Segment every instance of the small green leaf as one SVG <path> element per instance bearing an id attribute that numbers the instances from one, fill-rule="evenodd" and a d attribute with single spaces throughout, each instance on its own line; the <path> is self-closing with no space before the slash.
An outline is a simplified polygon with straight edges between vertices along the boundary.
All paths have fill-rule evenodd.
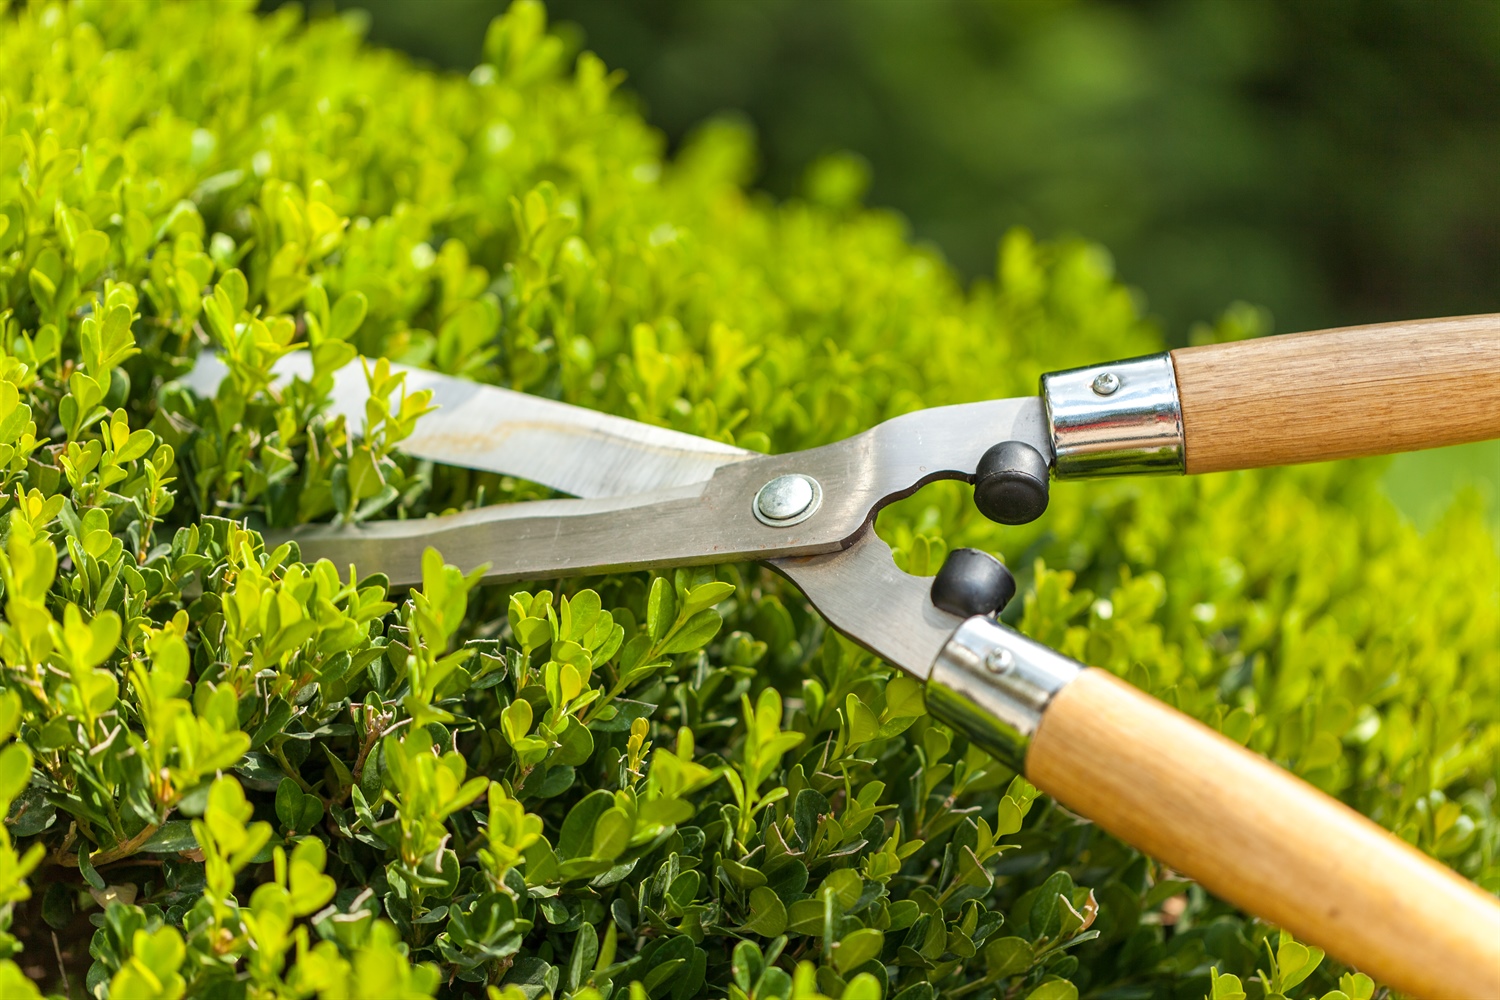
<path id="1" fill-rule="evenodd" d="M 598 818 L 594 829 L 591 856 L 603 860 L 614 860 L 623 853 L 630 839 L 632 828 L 630 816 L 623 810 L 617 807 L 605 810 Z"/>
<path id="2" fill-rule="evenodd" d="M 565 859 L 591 856 L 594 843 L 594 829 L 599 817 L 613 806 L 613 795 L 604 789 L 596 789 L 573 806 L 564 821 L 556 844 L 558 854 Z"/>
<path id="3" fill-rule="evenodd" d="M 1219 973 L 1217 968 L 1211 967 L 1211 987 L 1209 1000 L 1245 1000 L 1246 995 L 1243 989 L 1242 982 L 1237 976 Z"/>
<path id="4" fill-rule="evenodd" d="M 984 955 L 988 975 L 998 980 L 1018 975 L 1030 968 L 1033 961 L 1033 950 L 1029 941 L 1019 937 L 1011 936 L 992 940 L 985 946 Z"/>
<path id="5" fill-rule="evenodd" d="M 317 796 L 303 793 L 292 778 L 288 777 L 282 779 L 277 788 L 275 802 L 277 817 L 283 828 L 294 832 L 305 833 L 312 831 L 322 818 L 324 810 L 322 803 Z"/>
<path id="6" fill-rule="evenodd" d="M 342 295 L 333 307 L 328 334 L 333 340 L 346 341 L 356 333 L 364 321 L 368 307 L 367 298 L 361 291 L 351 291 Z"/>
<path id="7" fill-rule="evenodd" d="M 1324 952 L 1320 949 L 1307 946 L 1295 941 L 1287 932 L 1282 931 L 1278 944 L 1276 962 L 1280 977 L 1281 992 L 1285 992 L 1299 985 L 1313 973 L 1324 958 Z"/>
<path id="8" fill-rule="evenodd" d="M 662 649 L 663 654 L 677 654 L 695 651 L 706 645 L 718 633 L 723 620 L 716 610 L 709 609 L 695 613 L 671 638 Z"/>
<path id="9" fill-rule="evenodd" d="M 833 953 L 834 962 L 840 973 L 847 974 L 880 954 L 884 939 L 883 932 L 872 928 L 864 928 L 852 932 L 838 942 Z"/>
<path id="10" fill-rule="evenodd" d="M 829 890 L 834 894 L 839 906 L 846 910 L 854 906 L 862 894 L 863 882 L 853 869 L 838 869 L 828 875 L 819 888 L 820 892 Z"/>
<path id="11" fill-rule="evenodd" d="M 676 603 L 675 592 L 671 583 L 666 577 L 658 577 L 653 581 L 649 594 L 647 608 L 647 630 L 653 642 L 659 642 L 665 637 L 676 619 Z"/>
<path id="12" fill-rule="evenodd" d="M 90 230 L 80 234 L 74 244 L 72 252 L 72 262 L 81 282 L 87 283 L 92 281 L 102 267 L 110 247 L 110 241 L 106 234 L 97 230 Z"/>
<path id="13" fill-rule="evenodd" d="M 507 741 L 513 747 L 517 747 L 530 731 L 533 715 L 530 703 L 522 699 L 517 699 L 508 706 L 501 713 L 503 731 Z"/>
<path id="14" fill-rule="evenodd" d="M 161 826 L 140 848 L 140 853 L 153 854 L 170 854 L 196 850 L 199 846 L 193 833 L 190 822 L 183 820 L 173 820 Z"/>
<path id="15" fill-rule="evenodd" d="M 751 915 L 745 922 L 745 929 L 767 938 L 771 938 L 781 934 L 787 927 L 788 914 L 785 905 L 777 894 L 768 887 L 761 886 L 752 890 L 750 896 Z M 821 904 L 817 905 L 821 914 Z"/>
<path id="16" fill-rule="evenodd" d="M 24 744 L 11 744 L 0 751 L 0 812 L 8 810 L 11 802 L 20 794 L 30 780 L 33 760 L 31 753 Z"/>
<path id="17" fill-rule="evenodd" d="M 97 871 L 90 858 L 86 846 L 81 845 L 77 855 L 79 869 L 87 883 L 97 890 L 102 891 L 106 888 L 106 882 Z"/>
<path id="18" fill-rule="evenodd" d="M 875 713 L 860 700 L 857 695 L 851 692 L 847 695 L 845 705 L 849 728 L 848 737 L 850 746 L 855 747 L 874 739 L 879 735 L 880 725 Z"/>
<path id="19" fill-rule="evenodd" d="M 690 617 L 704 609 L 713 607 L 735 592 L 734 585 L 726 582 L 714 581 L 693 588 L 688 592 L 681 614 Z"/>

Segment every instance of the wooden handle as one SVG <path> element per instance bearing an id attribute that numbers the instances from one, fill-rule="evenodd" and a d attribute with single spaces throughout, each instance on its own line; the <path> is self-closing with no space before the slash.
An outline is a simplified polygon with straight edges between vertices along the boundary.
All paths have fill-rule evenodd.
<path id="1" fill-rule="evenodd" d="M 1090 668 L 1060 691 L 1046 709 L 1027 756 L 1027 777 L 1039 788 L 1122 839 L 1194 879 L 1220 897 L 1283 928 L 1396 989 L 1429 998 L 1500 998 L 1500 901 L 1346 807 L 1242 747 L 1102 671 Z"/>
<path id="2" fill-rule="evenodd" d="M 1172 352 L 1182 409 L 1188 473 L 1241 469 L 1409 451 L 1500 437 L 1500 314 L 1363 326 L 1181 349 Z"/>

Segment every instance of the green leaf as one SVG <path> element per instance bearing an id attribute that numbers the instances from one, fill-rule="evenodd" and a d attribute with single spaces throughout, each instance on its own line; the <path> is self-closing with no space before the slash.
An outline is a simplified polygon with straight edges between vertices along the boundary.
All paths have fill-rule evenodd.
<path id="1" fill-rule="evenodd" d="M 600 814 L 594 827 L 591 857 L 612 861 L 623 853 L 629 841 L 632 831 L 632 822 L 630 816 L 621 808 L 609 808 Z"/>
<path id="2" fill-rule="evenodd" d="M 140 853 L 151 854 L 171 854 L 196 850 L 199 846 L 190 823 L 184 820 L 172 820 L 162 825 L 139 849 Z"/>
<path id="3" fill-rule="evenodd" d="M 839 941 L 833 953 L 835 965 L 841 973 L 847 974 L 880 954 L 884 939 L 883 932 L 872 928 L 865 928 L 851 932 Z"/>
<path id="4" fill-rule="evenodd" d="M 786 909 L 786 928 L 793 933 L 821 936 L 823 932 L 825 913 L 827 905 L 822 898 L 794 901 Z"/>
<path id="5" fill-rule="evenodd" d="M 595 742 L 590 729 L 581 724 L 571 722 L 560 737 L 560 746 L 548 758 L 550 766 L 579 766 L 588 761 L 594 752 Z"/>
<path id="6" fill-rule="evenodd" d="M 575 936 L 564 987 L 567 991 L 575 991 L 589 979 L 589 974 L 599 956 L 599 940 L 598 933 L 592 925 L 584 923 Z"/>
<path id="7" fill-rule="evenodd" d="M 697 612 L 675 632 L 661 651 L 667 655 L 691 652 L 703 647 L 716 635 L 722 625 L 722 619 L 717 611 L 710 609 Z"/>
<path id="8" fill-rule="evenodd" d="M 595 826 L 601 816 L 612 807 L 614 799 L 611 793 L 602 789 L 596 789 L 574 805 L 565 818 L 556 845 L 558 854 L 566 859 L 592 856 L 593 851 Z"/>
<path id="9" fill-rule="evenodd" d="M 733 584 L 720 581 L 712 581 L 693 588 L 689 591 L 680 614 L 689 618 L 704 609 L 713 607 L 734 593 L 735 589 Z"/>
<path id="10" fill-rule="evenodd" d="M 0 751 L 0 812 L 8 810 L 10 805 L 26 786 L 30 779 L 33 760 L 30 752 L 26 746 L 19 744 L 11 744 Z"/>
<path id="11" fill-rule="evenodd" d="M 744 926 L 747 931 L 768 938 L 779 936 L 787 927 L 787 909 L 779 896 L 768 887 L 760 886 L 751 890 L 749 900 L 751 913 Z"/>
<path id="12" fill-rule="evenodd" d="M 1278 944 L 1276 959 L 1282 992 L 1295 988 L 1314 972 L 1325 956 L 1323 950 L 1299 944 L 1286 932 L 1282 930 Z"/>
<path id="13" fill-rule="evenodd" d="M 1021 937 L 1010 936 L 992 940 L 985 946 L 984 955 L 986 970 L 989 976 L 998 979 L 1003 979 L 1018 975 L 1030 968 L 1033 961 L 1033 950 L 1030 942 Z"/>
<path id="14" fill-rule="evenodd" d="M 106 889 L 107 884 L 95 868 L 89 855 L 89 851 L 81 845 L 77 855 L 79 869 L 86 882 L 95 889 L 101 891 Z"/>
<path id="15" fill-rule="evenodd" d="M 333 308 L 328 333 L 330 338 L 340 341 L 346 341 L 355 334 L 363 323 L 368 309 L 368 300 L 362 292 L 350 291 L 341 296 Z"/>
<path id="16" fill-rule="evenodd" d="M 840 907 L 847 910 L 855 905 L 863 892 L 863 882 L 853 869 L 839 869 L 830 873 L 819 887 L 820 891 L 832 891 Z"/>
<path id="17" fill-rule="evenodd" d="M 95 230 L 90 230 L 79 235 L 73 246 L 72 259 L 73 266 L 81 281 L 85 283 L 92 281 L 102 267 L 110 247 L 109 237 L 105 233 Z"/>
<path id="18" fill-rule="evenodd" d="M 226 299 L 230 317 L 237 317 L 245 309 L 248 302 L 248 283 L 242 272 L 237 269 L 230 269 L 220 276 L 215 291 L 224 291 Z"/>
<path id="19" fill-rule="evenodd" d="M 666 577 L 658 577 L 653 580 L 648 599 L 646 620 L 648 633 L 653 642 L 659 642 L 665 637 L 676 619 L 676 601 L 674 589 Z"/>
<path id="20" fill-rule="evenodd" d="M 1007 797 L 1001 800 L 998 808 L 993 835 L 997 837 L 1004 837 L 1018 832 L 1022 826 L 1023 816 L 1015 801 Z"/>
<path id="21" fill-rule="evenodd" d="M 1237 976 L 1219 973 L 1217 968 L 1210 967 L 1211 987 L 1209 1000 L 1245 1000 L 1246 995 L 1243 989 L 1242 982 Z"/>
<path id="22" fill-rule="evenodd" d="M 851 747 L 860 745 L 878 737 L 881 728 L 876 714 L 860 700 L 857 695 L 851 692 L 846 698 L 845 707 L 849 728 L 849 743 Z"/>
<path id="23" fill-rule="evenodd" d="M 533 716 L 530 704 L 526 700 L 516 699 L 501 712 L 502 726 L 507 742 L 513 747 L 517 747 L 530 731 Z"/>

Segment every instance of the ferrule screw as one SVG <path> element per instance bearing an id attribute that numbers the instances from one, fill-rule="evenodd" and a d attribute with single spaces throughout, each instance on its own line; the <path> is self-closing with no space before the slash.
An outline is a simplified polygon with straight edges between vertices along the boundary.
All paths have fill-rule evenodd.
<path id="1" fill-rule="evenodd" d="M 1121 387 L 1121 379 L 1112 372 L 1104 372 L 1095 377 L 1091 387 L 1098 396 L 1111 396 Z"/>
<path id="2" fill-rule="evenodd" d="M 755 515 L 761 522 L 774 527 L 782 527 L 797 524 L 809 517 L 816 511 L 821 501 L 821 488 L 814 478 L 800 474 L 789 474 L 777 477 L 766 483 L 757 493 L 754 505 Z"/>
<path id="3" fill-rule="evenodd" d="M 989 651 L 985 658 L 985 665 L 987 669 L 996 674 L 1005 674 L 1015 667 L 1015 656 L 1009 649 L 1001 648 L 994 648 Z"/>

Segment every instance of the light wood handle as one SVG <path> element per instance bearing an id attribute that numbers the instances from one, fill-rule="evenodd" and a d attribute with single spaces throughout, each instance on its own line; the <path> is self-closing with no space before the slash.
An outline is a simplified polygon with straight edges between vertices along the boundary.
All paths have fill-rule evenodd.
<path id="1" fill-rule="evenodd" d="M 1363 326 L 1180 349 L 1172 352 L 1183 416 L 1188 474 L 1300 463 L 1423 449 L 1500 437 L 1500 314 Z"/>
<path id="2" fill-rule="evenodd" d="M 1063 804 L 1232 903 L 1283 928 L 1396 989 L 1429 998 L 1500 998 L 1500 901 L 1366 819 L 1255 754 L 1102 671 L 1090 668 L 1062 689 L 1045 710 L 1026 759 L 1027 778 Z"/>

